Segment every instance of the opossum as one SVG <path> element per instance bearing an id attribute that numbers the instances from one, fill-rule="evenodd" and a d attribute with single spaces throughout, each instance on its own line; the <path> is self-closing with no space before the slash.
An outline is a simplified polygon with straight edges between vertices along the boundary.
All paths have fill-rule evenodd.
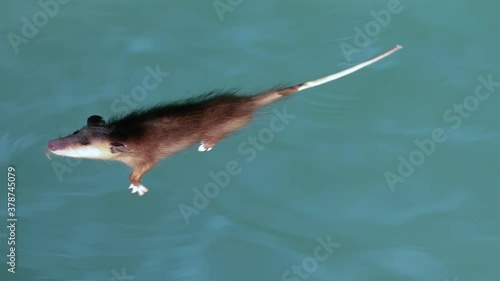
<path id="1" fill-rule="evenodd" d="M 57 155 L 78 158 L 117 160 L 123 162 L 132 168 L 132 172 L 129 177 L 131 184 L 129 189 L 141 196 L 149 190 L 140 182 L 143 175 L 161 160 L 199 142 L 198 152 L 211 151 L 217 143 L 231 133 L 245 126 L 250 122 L 255 111 L 290 94 L 317 86 L 340 78 L 376 62 L 394 53 L 403 47 L 398 45 L 392 49 L 369 60 L 337 73 L 315 80 L 288 87 L 266 91 L 258 94 L 246 96 L 240 96 L 233 92 L 212 92 L 201 97 L 180 102 L 165 104 L 134 111 L 124 116 L 111 118 L 106 122 L 101 116 L 93 115 L 87 118 L 87 125 L 70 135 L 49 141 L 46 151 L 46 156 L 50 159 L 49 151 Z"/>

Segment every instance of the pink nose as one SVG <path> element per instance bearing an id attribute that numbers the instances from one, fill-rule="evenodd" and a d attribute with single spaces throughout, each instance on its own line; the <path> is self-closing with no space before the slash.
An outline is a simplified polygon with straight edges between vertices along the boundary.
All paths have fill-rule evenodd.
<path id="1" fill-rule="evenodd" d="M 60 147 L 61 149 L 61 142 L 57 140 L 52 140 L 48 142 L 48 147 L 51 151 L 58 150 Z"/>

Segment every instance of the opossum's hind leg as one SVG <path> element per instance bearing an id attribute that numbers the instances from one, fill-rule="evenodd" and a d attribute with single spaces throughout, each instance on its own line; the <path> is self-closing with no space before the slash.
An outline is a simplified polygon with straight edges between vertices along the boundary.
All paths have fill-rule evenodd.
<path id="1" fill-rule="evenodd" d="M 218 142 L 223 139 L 226 135 L 222 135 L 224 136 L 214 137 L 205 138 L 204 140 L 203 140 L 198 148 L 198 151 L 201 152 L 210 151 L 217 143 Z"/>
<path id="2" fill-rule="evenodd" d="M 198 147 L 198 151 L 202 152 L 206 151 L 210 151 L 218 142 L 224 138 L 229 134 L 243 127 L 251 121 L 252 117 L 252 112 L 250 111 L 248 112 L 243 112 L 243 114 L 228 121 L 222 122 L 219 126 L 212 128 L 210 132 L 206 133 L 201 142 L 200 146 Z"/>
<path id="3" fill-rule="evenodd" d="M 131 184 L 128 188 L 132 190 L 131 193 L 136 193 L 140 196 L 144 195 L 148 190 L 140 181 L 143 175 L 153 166 L 154 166 L 154 163 L 150 164 L 145 164 L 135 165 L 132 172 L 129 177 Z"/>

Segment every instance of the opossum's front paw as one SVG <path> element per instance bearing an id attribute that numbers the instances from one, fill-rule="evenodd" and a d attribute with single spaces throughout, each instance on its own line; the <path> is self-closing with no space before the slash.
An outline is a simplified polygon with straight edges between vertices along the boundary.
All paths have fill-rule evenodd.
<path id="1" fill-rule="evenodd" d="M 142 184 L 137 186 L 133 184 L 131 184 L 129 188 L 130 189 L 132 189 L 131 193 L 138 193 L 139 196 L 141 196 L 148 192 L 148 189 L 144 186 Z"/>
<path id="2" fill-rule="evenodd" d="M 213 147 L 208 145 L 204 142 L 201 142 L 200 146 L 198 147 L 198 151 L 201 152 L 210 151 Z"/>

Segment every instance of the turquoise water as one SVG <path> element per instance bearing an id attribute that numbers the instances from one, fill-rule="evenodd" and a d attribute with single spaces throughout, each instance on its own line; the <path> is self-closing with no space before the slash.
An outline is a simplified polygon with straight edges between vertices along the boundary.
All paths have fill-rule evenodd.
<path id="1" fill-rule="evenodd" d="M 237 1 L 44 1 L 46 8 L 35 2 L 5 1 L 0 4 L 2 42 L 0 52 L 2 99 L 1 163 L 4 170 L 0 194 L 0 280 L 325 280 L 428 280 L 498 280 L 500 255 L 499 156 L 498 109 L 500 105 L 500 71 L 497 2 L 443 1 Z M 252 93 L 277 85 L 298 83 L 344 69 L 384 51 L 398 44 L 406 47 L 385 60 L 338 81 L 306 91 L 263 109 L 249 126 L 218 144 L 210 153 L 199 153 L 195 146 L 160 163 L 142 179 L 151 192 L 142 197 L 129 194 L 128 168 L 119 163 L 53 157 L 52 162 L 43 155 L 48 140 L 78 130 L 89 115 L 98 114 L 106 118 L 163 101 L 175 101 L 218 88 L 241 88 L 242 93 Z M 7 224 L 7 169 L 15 166 L 16 225 L 15 274 L 8 272 L 10 255 Z M 270 121 L 283 110 L 293 116 L 277 130 L 271 130 Z M 150 89 L 142 88 L 144 79 L 157 68 L 161 72 Z M 249 143 L 253 136 L 262 141 L 257 147 Z"/>

